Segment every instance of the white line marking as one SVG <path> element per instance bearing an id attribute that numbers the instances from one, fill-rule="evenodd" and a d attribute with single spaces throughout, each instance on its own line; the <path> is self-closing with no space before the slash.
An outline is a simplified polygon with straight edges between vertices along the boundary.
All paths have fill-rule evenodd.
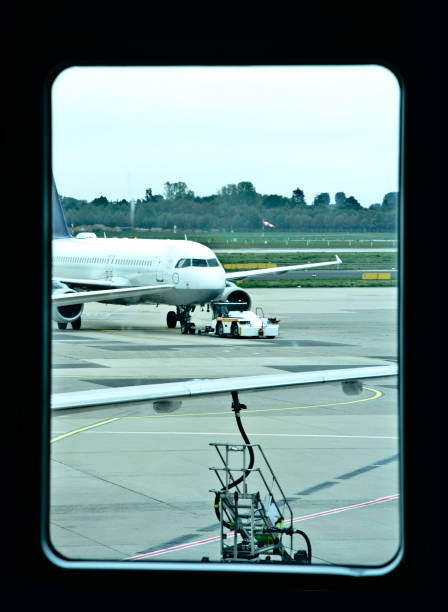
<path id="1" fill-rule="evenodd" d="M 201 432 L 193 431 L 189 432 L 175 431 L 87 431 L 89 435 L 168 435 L 185 435 L 240 436 L 239 432 Z M 349 435 L 327 434 L 300 434 L 278 433 L 255 433 L 251 432 L 250 436 L 269 437 L 291 437 L 314 438 L 345 438 L 354 439 L 358 438 L 367 439 L 391 439 L 396 440 L 399 436 L 385 436 L 363 435 Z"/>

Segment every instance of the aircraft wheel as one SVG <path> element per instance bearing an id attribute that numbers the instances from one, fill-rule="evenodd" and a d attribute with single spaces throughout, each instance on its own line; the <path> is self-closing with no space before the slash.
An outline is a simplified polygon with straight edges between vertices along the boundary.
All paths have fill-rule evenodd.
<path id="1" fill-rule="evenodd" d="M 187 323 L 182 323 L 181 326 L 181 333 L 183 334 L 187 334 L 188 332 L 188 327 Z"/>
<path id="2" fill-rule="evenodd" d="M 67 323 L 62 323 L 58 322 L 58 329 L 63 330 L 65 330 L 67 327 Z"/>
<path id="3" fill-rule="evenodd" d="M 73 329 L 75 330 L 79 330 L 81 327 L 81 317 L 79 317 L 71 323 Z"/>
<path id="4" fill-rule="evenodd" d="M 177 316 L 176 312 L 172 311 L 168 311 L 166 319 L 168 328 L 175 328 L 177 323 Z"/>
<path id="5" fill-rule="evenodd" d="M 188 333 L 192 335 L 195 334 L 196 328 L 195 329 L 195 325 L 194 323 L 190 323 L 188 331 Z"/>
<path id="6" fill-rule="evenodd" d="M 239 332 L 238 325 L 235 323 L 232 324 L 231 332 L 233 337 L 238 338 L 239 336 Z"/>

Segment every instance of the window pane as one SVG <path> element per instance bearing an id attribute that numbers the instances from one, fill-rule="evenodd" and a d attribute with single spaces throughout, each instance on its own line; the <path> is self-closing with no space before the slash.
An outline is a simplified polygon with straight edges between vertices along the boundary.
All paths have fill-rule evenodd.
<path id="1" fill-rule="evenodd" d="M 84 67 L 67 69 L 55 80 L 52 93 L 53 172 L 66 220 L 57 215 L 58 238 L 53 241 L 52 414 L 51 418 L 49 516 L 51 545 L 59 556 L 76 561 L 193 562 L 257 563 L 260 571 L 300 569 L 304 561 L 316 566 L 371 569 L 388 566 L 402 543 L 400 430 L 402 414 L 397 373 L 400 341 L 398 296 L 401 237 L 397 226 L 403 198 L 400 193 L 400 91 L 396 77 L 384 67 L 358 66 L 198 67 Z M 119 286 L 157 285 L 157 293 L 68 305 L 73 289 L 101 291 L 115 282 Z M 226 328 L 217 329 L 212 302 L 248 302 L 244 317 L 226 316 Z M 107 231 L 108 239 L 68 241 L 66 231 L 90 231 L 96 225 Z M 144 186 L 141 194 L 124 193 L 123 168 L 134 168 L 131 184 Z M 231 394 L 248 377 L 263 388 Z M 226 394 L 198 395 L 218 384 L 226 384 Z M 235 418 L 239 400 L 245 406 L 238 418 L 248 438 L 243 438 Z M 173 391 L 173 384 L 192 391 L 186 397 Z M 107 391 L 107 403 L 94 404 Z M 94 253 L 95 271 L 86 260 Z M 172 268 L 191 267 L 186 275 Z M 309 560 L 307 537 L 314 552 Z M 140 175 L 142 149 L 146 160 Z M 203 286 L 213 277 L 214 287 Z"/>

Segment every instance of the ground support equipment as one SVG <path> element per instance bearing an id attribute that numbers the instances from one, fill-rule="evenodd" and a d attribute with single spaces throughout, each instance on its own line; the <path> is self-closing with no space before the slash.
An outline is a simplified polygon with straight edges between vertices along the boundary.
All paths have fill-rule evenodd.
<path id="1" fill-rule="evenodd" d="M 224 443 L 210 443 L 216 450 L 221 462 L 220 467 L 209 467 L 215 473 L 222 488 L 211 490 L 215 495 L 215 512 L 220 522 L 221 550 L 221 562 L 267 562 L 271 561 L 307 564 L 311 563 L 311 547 L 308 537 L 302 531 L 293 529 L 293 513 L 276 477 L 260 445 L 250 443 L 241 423 L 240 410 L 247 407 L 239 403 L 237 392 L 232 392 L 233 401 L 232 406 L 236 416 L 238 426 L 245 442 L 244 444 Z M 299 534 L 306 540 L 307 550 L 294 551 L 293 534 Z M 264 474 L 260 467 L 254 468 L 255 456 L 263 465 Z M 247 481 L 250 477 L 254 492 L 249 492 Z"/>

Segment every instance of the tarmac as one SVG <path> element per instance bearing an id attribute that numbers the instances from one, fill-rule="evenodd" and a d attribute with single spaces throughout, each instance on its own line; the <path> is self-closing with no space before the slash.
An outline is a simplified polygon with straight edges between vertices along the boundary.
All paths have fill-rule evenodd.
<path id="1" fill-rule="evenodd" d="M 51 415 L 49 543 L 59 557 L 71 560 L 134 561 L 140 563 L 220 561 L 220 532 L 211 491 L 220 486 L 211 468 L 217 464 L 216 450 L 210 443 L 241 443 L 229 395 L 187 400 L 176 412 L 155 412 L 151 403 L 64 411 Z M 167 329 L 165 321 L 167 306 L 121 306 L 86 304 L 80 331 L 52 329 L 52 389 L 53 393 L 191 379 L 255 375 L 397 363 L 399 350 L 397 288 L 251 289 L 252 310 L 262 306 L 265 315 L 280 318 L 279 338 L 247 340 L 201 335 L 182 335 L 179 328 Z M 241 419 L 251 443 L 261 445 L 292 509 L 295 528 L 305 531 L 312 544 L 312 564 L 317 567 L 346 566 L 376 569 L 393 561 L 400 549 L 400 421 L 397 377 L 368 381 L 359 395 L 345 395 L 340 384 L 317 385 L 283 390 L 241 394 L 240 399 L 247 407 Z M 197 326 L 209 324 L 211 313 L 197 307 L 192 317 Z M 293 547 L 304 548 L 304 541 L 296 534 Z"/>

